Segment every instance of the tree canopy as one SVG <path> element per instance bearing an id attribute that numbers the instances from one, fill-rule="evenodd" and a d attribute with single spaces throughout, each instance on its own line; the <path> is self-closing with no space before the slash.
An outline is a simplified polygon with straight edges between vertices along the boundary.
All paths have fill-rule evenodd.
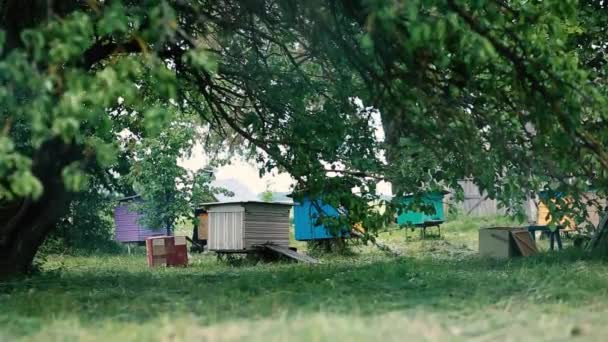
<path id="1" fill-rule="evenodd" d="M 457 0 L 407 1 L 274 0 L 128 1 L 64 1 L 60 2 L 4 0 L 0 4 L 0 119 L 3 125 L 0 137 L 0 196 L 7 223 L 0 227 L 0 270 L 23 270 L 75 191 L 83 190 L 91 173 L 105 174 L 121 166 L 119 133 L 125 130 L 141 137 L 171 134 L 171 123 L 194 113 L 207 131 L 207 140 L 232 151 L 253 156 L 263 172 L 278 168 L 291 174 L 297 182 L 297 191 L 324 195 L 327 202 L 347 208 L 347 223 L 362 222 L 372 232 L 389 220 L 400 203 L 394 201 L 383 216 L 369 208 L 379 181 L 391 181 L 396 196 L 447 187 L 458 189 L 457 180 L 468 177 L 505 205 L 516 208 L 524 194 L 545 189 L 569 193 L 574 200 L 563 205 L 582 213 L 582 193 L 592 188 L 604 197 L 608 182 L 605 67 L 607 18 L 602 1 L 461 1 Z M 385 136 L 376 136 L 380 124 Z"/>

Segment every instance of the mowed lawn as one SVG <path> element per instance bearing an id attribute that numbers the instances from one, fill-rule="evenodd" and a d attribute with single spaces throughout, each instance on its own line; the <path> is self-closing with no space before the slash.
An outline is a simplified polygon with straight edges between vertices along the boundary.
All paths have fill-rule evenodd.
<path id="1" fill-rule="evenodd" d="M 401 252 L 401 257 L 387 256 L 373 247 L 354 247 L 354 255 L 321 257 L 323 264 L 314 266 L 288 263 L 230 265 L 217 261 L 213 254 L 193 255 L 190 268 L 182 269 L 147 268 L 144 254 L 81 257 L 67 256 L 49 256 L 43 265 L 44 272 L 33 277 L 0 283 L 0 341 L 25 340 L 47 341 L 98 340 L 123 341 L 197 341 L 238 340 L 260 341 L 375 340 L 483 341 L 504 340 L 589 340 L 602 341 L 608 339 L 608 263 L 585 258 L 574 249 L 543 253 L 536 257 L 499 261 L 481 259 L 477 254 L 477 229 L 481 226 L 506 224 L 505 220 L 462 219 L 443 225 L 443 239 L 420 240 L 416 232 L 408 232 L 409 240 L 405 240 L 404 230 L 381 234 L 380 240 Z"/>

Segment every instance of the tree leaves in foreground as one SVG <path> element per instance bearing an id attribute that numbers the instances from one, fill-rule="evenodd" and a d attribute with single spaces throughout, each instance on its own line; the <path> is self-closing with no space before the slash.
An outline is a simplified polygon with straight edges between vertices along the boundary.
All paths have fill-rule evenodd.
<path id="1" fill-rule="evenodd" d="M 581 212 L 583 205 L 582 192 L 592 189 L 604 198 L 607 185 L 605 60 L 606 24 L 604 3 L 595 1 L 373 1 L 161 1 L 82 1 L 47 3 L 6 0 L 0 5 L 1 27 L 0 93 L 2 132 L 0 139 L 0 194 L 7 223 L 0 227 L 0 269 L 7 272 L 25 270 L 36 250 L 76 193 L 85 187 L 87 177 L 96 170 L 111 171 L 117 164 L 120 132 L 127 130 L 138 136 L 163 136 L 180 115 L 195 112 L 209 135 L 205 140 L 223 143 L 232 150 L 255 156 L 263 173 L 276 167 L 290 173 L 297 182 L 298 194 L 323 195 L 325 202 L 346 208 L 342 223 L 362 223 L 372 232 L 391 220 L 402 194 L 457 186 L 457 180 L 470 177 L 493 197 L 515 210 L 527 193 L 546 189 L 569 194 L 574 201 L 563 202 L 562 209 Z M 391 181 L 397 198 L 381 216 L 368 204 L 377 199 L 376 188 L 380 181 Z M 378 121 L 386 137 L 376 137 Z"/>

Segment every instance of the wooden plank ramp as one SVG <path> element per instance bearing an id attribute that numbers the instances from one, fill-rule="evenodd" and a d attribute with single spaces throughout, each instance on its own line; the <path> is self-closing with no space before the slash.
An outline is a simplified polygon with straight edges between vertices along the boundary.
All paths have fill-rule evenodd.
<path id="1" fill-rule="evenodd" d="M 523 256 L 529 256 L 539 253 L 535 241 L 531 237 L 530 233 L 526 230 L 521 230 L 519 231 L 511 231 L 510 233 L 513 237 L 516 244 L 520 251 Z"/>
<path id="2" fill-rule="evenodd" d="M 300 262 L 312 264 L 316 264 L 320 263 L 320 261 L 307 255 L 302 254 L 288 248 L 274 244 L 267 243 L 259 245 L 259 247 L 264 248 L 292 259 Z"/>

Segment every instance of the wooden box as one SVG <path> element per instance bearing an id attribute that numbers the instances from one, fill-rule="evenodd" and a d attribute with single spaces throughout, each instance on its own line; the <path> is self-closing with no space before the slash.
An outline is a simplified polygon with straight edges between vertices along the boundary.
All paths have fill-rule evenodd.
<path id="1" fill-rule="evenodd" d="M 188 258 L 186 240 L 185 236 L 175 236 L 173 240 L 173 251 L 168 255 L 167 264 L 169 266 L 187 266 L 188 262 Z"/>
<path id="2" fill-rule="evenodd" d="M 167 256 L 169 251 L 172 247 L 173 237 L 169 236 L 158 236 L 156 237 L 150 237 L 146 238 L 147 261 L 150 267 L 159 266 L 167 266 Z"/>
<path id="3" fill-rule="evenodd" d="M 512 231 L 522 231 L 522 228 L 506 227 L 493 227 L 491 228 L 483 228 L 479 230 L 479 252 L 481 256 L 495 258 L 508 258 L 522 255 L 514 240 L 511 234 Z"/>
<path id="4" fill-rule="evenodd" d="M 146 239 L 147 257 L 149 267 L 162 266 L 187 266 L 188 261 L 186 241 L 185 237 L 181 236 L 174 237 L 172 236 L 159 236 L 155 237 L 150 237 Z"/>

